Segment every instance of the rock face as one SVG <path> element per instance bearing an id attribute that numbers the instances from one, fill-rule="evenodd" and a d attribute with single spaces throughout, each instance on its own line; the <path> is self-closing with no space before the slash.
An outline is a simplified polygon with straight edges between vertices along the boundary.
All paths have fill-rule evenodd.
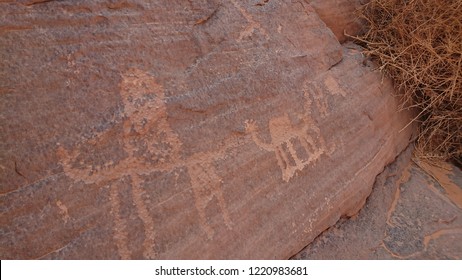
<path id="1" fill-rule="evenodd" d="M 326 26 L 330 28 L 340 42 L 343 42 L 347 40 L 345 33 L 349 35 L 357 35 L 361 28 L 361 23 L 356 14 L 356 10 L 361 6 L 361 0 L 309 0 L 308 1 L 318 14 L 321 19 L 325 22 Z"/>
<path id="2" fill-rule="evenodd" d="M 462 171 L 454 166 L 443 164 L 438 167 L 423 163 L 419 163 L 422 168 L 410 161 L 411 147 L 391 165 L 386 168 L 377 178 L 373 191 L 366 204 L 356 218 L 339 223 L 325 232 L 303 250 L 296 255 L 293 259 L 462 259 Z"/>
<path id="3" fill-rule="evenodd" d="M 1 97 L 0 199 L 1 214 L 0 258 L 5 259 L 19 258 L 72 259 L 242 259 L 288 259 L 342 217 L 356 214 L 371 191 L 375 176 L 407 146 L 412 128 L 402 129 L 409 121 L 408 113 L 398 112 L 391 83 L 366 64 L 354 45 L 342 46 L 308 3 L 288 1 L 135 1 L 17 1 L 0 3 L 2 22 L 0 29 Z"/>

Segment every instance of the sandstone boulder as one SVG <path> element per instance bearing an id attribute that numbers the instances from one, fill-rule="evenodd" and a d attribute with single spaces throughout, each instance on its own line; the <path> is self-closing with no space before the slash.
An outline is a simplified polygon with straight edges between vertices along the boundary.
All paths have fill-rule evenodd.
<path id="1" fill-rule="evenodd" d="M 340 42 L 344 42 L 349 38 L 344 34 L 353 35 L 357 35 L 361 30 L 362 24 L 356 13 L 357 9 L 361 6 L 361 2 L 365 2 L 367 1 L 355 0 L 307 0 L 315 10 L 319 16 L 332 31 Z"/>
<path id="2" fill-rule="evenodd" d="M 419 166 L 410 160 L 412 148 L 410 147 L 391 165 L 386 168 L 377 178 L 372 193 L 365 206 L 354 219 L 343 220 L 322 234 L 293 258 L 296 259 L 462 259 L 462 171 L 458 168 L 446 163 L 440 163 L 437 167 L 424 162 L 417 161 Z"/>
<path id="3" fill-rule="evenodd" d="M 407 146 L 412 128 L 403 129 L 409 121 L 408 113 L 398 112 L 391 83 L 365 63 L 355 45 L 342 46 L 308 3 L 288 1 L 179 1 L 117 1 L 18 1 L 1 3 L 0 52 L 1 73 L 0 190 L 1 219 L 0 258 L 5 259 L 226 259 L 288 259 L 341 217 L 355 215 L 370 193 L 376 175 Z"/>

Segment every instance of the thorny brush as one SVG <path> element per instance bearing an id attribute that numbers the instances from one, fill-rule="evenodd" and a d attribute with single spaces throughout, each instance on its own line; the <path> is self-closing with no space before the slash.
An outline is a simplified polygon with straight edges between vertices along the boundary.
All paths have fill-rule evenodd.
<path id="1" fill-rule="evenodd" d="M 354 37 L 365 49 L 364 54 L 377 61 L 380 70 L 391 77 L 400 93 L 402 109 L 417 108 L 418 114 L 414 121 L 419 123 L 419 133 L 416 146 L 416 156 L 422 159 L 454 160 L 460 165 L 462 161 L 462 0 L 371 0 L 359 10 L 359 16 L 365 23 L 366 28 L 362 35 Z"/>

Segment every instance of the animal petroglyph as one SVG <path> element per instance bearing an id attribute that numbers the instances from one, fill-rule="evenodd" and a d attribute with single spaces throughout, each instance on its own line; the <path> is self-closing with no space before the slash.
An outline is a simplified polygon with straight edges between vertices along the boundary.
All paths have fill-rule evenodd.
<path id="1" fill-rule="evenodd" d="M 323 117 L 327 116 L 328 112 L 328 104 L 322 88 L 317 85 L 313 83 L 312 83 L 308 85 L 307 85 L 304 90 L 306 102 L 307 104 L 306 108 L 311 108 L 311 101 L 309 92 L 313 93 L 312 94 L 311 97 L 313 100 L 319 112 Z"/>
<path id="2" fill-rule="evenodd" d="M 304 89 L 305 94 L 305 98 L 307 102 L 311 102 L 309 98 L 313 99 L 313 100 L 319 112 L 322 116 L 327 116 L 329 110 L 329 106 L 327 101 L 326 94 L 327 93 L 333 96 L 338 95 L 343 96 L 341 97 L 346 97 L 346 92 L 340 86 L 337 82 L 331 75 L 327 75 L 325 78 L 320 81 L 315 81 L 305 84 Z M 310 104 L 306 107 L 308 108 L 312 105 Z"/>
<path id="3" fill-rule="evenodd" d="M 269 121 L 269 130 L 271 137 L 271 143 L 266 143 L 259 138 L 257 134 L 259 130 L 257 124 L 253 121 L 246 121 L 246 129 L 251 135 L 254 142 L 261 148 L 265 150 L 274 152 L 279 166 L 282 172 L 282 179 L 287 182 L 295 175 L 296 171 L 300 171 L 310 164 L 316 161 L 325 151 L 325 145 L 324 140 L 313 120 L 307 115 L 300 124 L 294 125 L 287 114 L 282 116 L 274 118 Z M 294 146 L 297 141 L 309 157 L 304 160 L 299 156 Z"/>
<path id="4" fill-rule="evenodd" d="M 243 40 L 245 38 L 249 37 L 257 30 L 267 38 L 269 37 L 268 32 L 263 28 L 259 22 L 254 19 L 253 18 L 236 0 L 230 0 L 230 1 L 233 5 L 242 15 L 246 20 L 248 24 L 242 32 L 241 30 L 238 40 L 239 41 Z"/>
<path id="5" fill-rule="evenodd" d="M 129 259 L 131 255 L 128 244 L 127 222 L 121 215 L 121 197 L 118 193 L 124 182 L 129 182 L 135 211 L 143 223 L 145 237 L 143 246 L 144 250 L 143 254 L 145 258 L 150 259 L 155 258 L 155 223 L 143 197 L 145 192 L 143 176 L 156 172 L 170 172 L 176 169 L 186 167 L 189 177 L 201 226 L 208 237 L 212 238 L 214 231 L 207 221 L 206 208 L 212 199 L 216 198 L 226 226 L 231 229 L 231 222 L 222 191 L 222 180 L 217 174 L 212 162 L 224 157 L 227 149 L 236 146 L 235 144 L 227 145 L 222 150 L 204 155 L 200 154 L 195 154 L 184 160 L 181 156 L 181 150 L 182 144 L 178 136 L 171 128 L 167 120 L 164 91 L 152 76 L 135 68 L 123 74 L 120 91 L 124 108 L 122 128 L 122 136 L 114 137 L 115 133 L 109 130 L 99 134 L 94 138 L 82 144 L 78 145 L 76 149 L 69 151 L 62 147 L 58 148 L 57 154 L 61 158 L 64 171 L 74 181 L 82 181 L 87 184 L 95 184 L 99 186 L 108 186 L 110 190 L 110 198 L 111 212 L 114 218 L 114 239 L 122 259 Z M 86 165 L 79 161 L 80 154 L 87 148 L 119 139 L 121 137 L 123 149 L 127 154 L 125 158 L 115 163 L 111 161 L 98 165 Z"/>
<path id="6" fill-rule="evenodd" d="M 247 133 L 250 133 L 255 144 L 264 150 L 274 152 L 279 166 L 281 170 L 283 180 L 287 182 L 295 175 L 297 171 L 301 171 L 309 165 L 314 163 L 324 154 L 330 155 L 334 152 L 336 147 L 333 143 L 328 147 L 322 134 L 311 114 L 313 101 L 321 116 L 326 116 L 328 113 L 328 104 L 323 92 L 323 88 L 317 86 L 312 83 L 307 83 L 303 89 L 305 101 L 304 106 L 304 113 L 296 116 L 300 120 L 294 123 L 287 114 L 270 119 L 268 127 L 271 138 L 270 144 L 262 140 L 258 135 L 259 128 L 256 122 L 248 119 L 245 123 Z M 345 97 L 345 93 L 331 76 L 323 81 L 328 89 L 336 92 Z M 308 156 L 304 160 L 295 147 L 297 142 Z"/>

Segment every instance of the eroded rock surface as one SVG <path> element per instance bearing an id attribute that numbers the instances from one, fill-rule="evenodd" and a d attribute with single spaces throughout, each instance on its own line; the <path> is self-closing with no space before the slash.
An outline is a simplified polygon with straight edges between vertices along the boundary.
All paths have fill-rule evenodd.
<path id="1" fill-rule="evenodd" d="M 0 52 L 1 73 L 0 190 L 1 219 L 0 258 L 93 259 L 141 259 L 159 258 L 214 259 L 235 258 L 282 259 L 290 257 L 342 217 L 356 214 L 371 191 L 375 177 L 408 143 L 412 128 L 402 129 L 409 121 L 408 113 L 398 112 L 391 83 L 365 64 L 360 52 L 353 46 L 341 46 L 310 5 L 304 2 L 280 1 L 228 1 L 87 1 L 14 1 L 1 3 Z"/>
<path id="2" fill-rule="evenodd" d="M 355 218 L 341 222 L 325 232 L 303 250 L 296 255 L 293 259 L 462 259 L 462 171 L 457 167 L 444 163 L 434 166 L 421 162 L 417 166 L 410 158 L 412 149 L 410 148 L 378 176 L 372 193 L 365 206 Z"/>
<path id="3" fill-rule="evenodd" d="M 357 15 L 357 10 L 361 5 L 362 0 L 307 0 L 313 7 L 319 16 L 332 31 L 340 42 L 345 42 L 348 38 L 345 34 L 352 36 L 357 35 L 361 30 L 362 25 L 360 20 Z"/>

